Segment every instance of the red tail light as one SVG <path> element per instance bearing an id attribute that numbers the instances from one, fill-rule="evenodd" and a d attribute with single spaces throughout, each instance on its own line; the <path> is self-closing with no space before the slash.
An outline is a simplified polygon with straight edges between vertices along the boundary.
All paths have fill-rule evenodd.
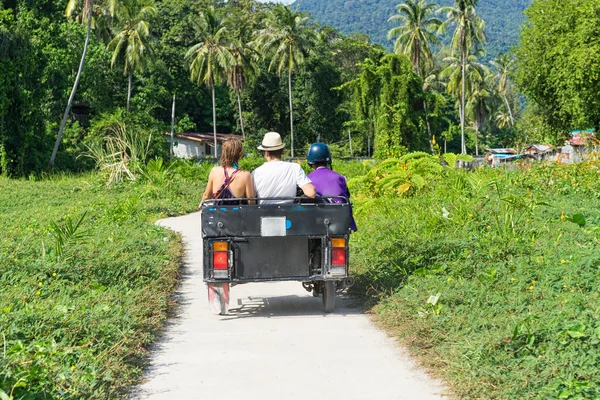
<path id="1" fill-rule="evenodd" d="M 213 264 L 214 270 L 227 270 L 228 268 L 228 252 L 214 252 L 213 255 Z"/>
<path id="2" fill-rule="evenodd" d="M 334 266 L 346 266 L 346 249 L 344 248 L 333 248 L 331 254 L 331 265 Z"/>

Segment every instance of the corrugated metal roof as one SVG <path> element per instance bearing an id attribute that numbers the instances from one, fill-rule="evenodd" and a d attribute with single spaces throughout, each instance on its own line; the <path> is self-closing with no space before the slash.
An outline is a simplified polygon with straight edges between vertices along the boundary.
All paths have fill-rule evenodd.
<path id="1" fill-rule="evenodd" d="M 533 149 L 539 152 L 544 153 L 550 151 L 554 149 L 554 147 L 550 145 L 538 144 L 532 144 L 526 149 L 528 150 Z"/>
<path id="2" fill-rule="evenodd" d="M 203 142 L 214 143 L 214 133 L 203 133 L 187 132 L 185 133 L 179 133 L 175 134 L 175 138 L 182 138 L 194 141 Z M 228 139 L 235 138 L 242 140 L 241 136 L 233 134 L 229 134 L 217 133 L 217 142 L 221 143 Z M 170 136 L 170 133 L 166 133 L 164 134 Z"/>
<path id="3" fill-rule="evenodd" d="M 495 155 L 498 154 L 511 154 L 509 155 L 517 154 L 517 152 L 515 149 L 511 148 L 498 148 L 496 149 L 486 149 L 486 151 Z"/>

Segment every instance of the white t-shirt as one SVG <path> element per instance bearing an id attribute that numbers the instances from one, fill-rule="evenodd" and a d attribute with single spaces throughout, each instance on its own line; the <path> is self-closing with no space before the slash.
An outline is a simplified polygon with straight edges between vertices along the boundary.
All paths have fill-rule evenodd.
<path id="1" fill-rule="evenodd" d="M 296 197 L 296 186 L 301 188 L 311 182 L 299 164 L 281 161 L 271 161 L 263 164 L 252 172 L 256 194 L 257 198 L 284 197 Z M 269 204 L 280 204 L 293 202 L 290 200 L 267 200 L 260 203 Z"/>

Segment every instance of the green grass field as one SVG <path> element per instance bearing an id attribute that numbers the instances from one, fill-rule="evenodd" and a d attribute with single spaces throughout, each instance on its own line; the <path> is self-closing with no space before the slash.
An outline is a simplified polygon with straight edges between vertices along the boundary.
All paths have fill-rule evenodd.
<path id="1" fill-rule="evenodd" d="M 111 189 L 106 188 L 99 176 L 53 177 L 38 181 L 0 179 L 0 389 L 15 399 L 86 398 L 114 398 L 139 377 L 146 345 L 155 339 L 165 319 L 177 280 L 182 250 L 180 239 L 168 231 L 153 224 L 160 217 L 188 212 L 196 208 L 203 189 L 205 175 L 195 179 L 182 177 L 163 171 L 136 183 L 126 183 Z"/>
<path id="2" fill-rule="evenodd" d="M 520 171 L 508 172 L 487 169 L 475 172 L 446 171 L 443 177 L 409 197 L 387 196 L 365 196 L 355 204 L 360 231 L 352 237 L 352 262 L 359 279 L 357 293 L 367 294 L 377 320 L 410 347 L 424 365 L 446 381 L 455 394 L 464 399 L 598 399 L 600 395 L 600 165 L 596 162 L 572 166 L 540 166 Z"/>
<path id="3" fill-rule="evenodd" d="M 353 272 L 359 280 L 353 292 L 364 296 L 379 323 L 407 344 L 421 363 L 447 382 L 451 392 L 464 399 L 594 399 L 600 397 L 600 176 L 600 164 L 591 162 L 574 166 L 539 166 L 512 172 L 487 169 L 471 172 L 443 169 L 421 156 L 411 156 L 398 163 L 390 162 L 374 168 L 360 163 L 338 164 L 334 168 L 359 183 L 352 184 L 359 230 L 351 239 Z M 195 211 L 211 166 L 180 163 L 172 167 L 151 162 L 137 181 L 106 188 L 102 175 L 53 176 L 31 181 L 0 179 L 0 389 L 15 399 L 88 398 L 121 398 L 140 377 L 148 344 L 155 340 L 171 306 L 170 297 L 176 287 L 182 250 L 179 238 L 154 224 L 157 218 Z M 250 159 L 242 166 L 250 170 L 261 161 Z"/>

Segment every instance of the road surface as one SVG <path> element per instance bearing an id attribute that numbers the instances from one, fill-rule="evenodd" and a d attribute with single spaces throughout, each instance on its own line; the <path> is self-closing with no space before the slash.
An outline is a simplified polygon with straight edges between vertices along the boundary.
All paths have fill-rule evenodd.
<path id="1" fill-rule="evenodd" d="M 358 306 L 353 306 L 352 299 L 338 296 L 334 314 L 323 314 L 321 299 L 305 291 L 299 282 L 257 283 L 238 285 L 232 288 L 229 315 L 213 315 L 208 306 L 206 285 L 202 282 L 200 213 L 190 215 L 163 220 L 158 223 L 182 233 L 186 247 L 182 282 L 177 297 L 180 304 L 177 315 L 168 322 L 163 336 L 151 351 L 151 361 L 143 382 L 132 394 L 133 399 L 272 400 L 303 399 L 386 400 L 407 399 L 414 400 L 443 399 L 444 386 L 430 378 L 414 364 L 394 341 L 374 327 Z"/>

